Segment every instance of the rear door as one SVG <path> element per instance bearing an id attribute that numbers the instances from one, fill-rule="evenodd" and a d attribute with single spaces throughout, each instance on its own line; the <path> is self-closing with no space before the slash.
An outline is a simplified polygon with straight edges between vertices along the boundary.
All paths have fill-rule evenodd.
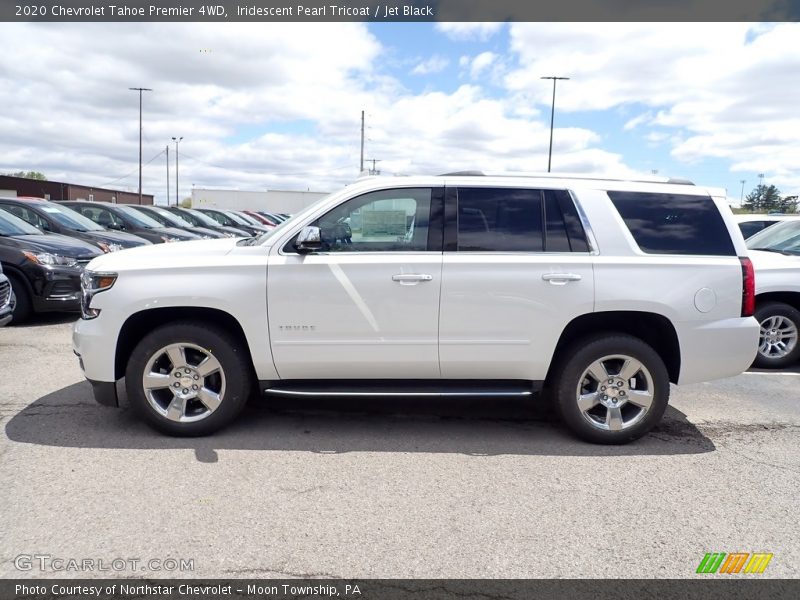
<path id="1" fill-rule="evenodd" d="M 592 311 L 594 300 L 593 255 L 571 195 L 565 190 L 506 187 L 461 187 L 447 189 L 446 201 L 445 250 L 443 260 L 439 345 L 442 377 L 448 379 L 474 378 L 543 380 L 561 332 L 573 318 Z"/>

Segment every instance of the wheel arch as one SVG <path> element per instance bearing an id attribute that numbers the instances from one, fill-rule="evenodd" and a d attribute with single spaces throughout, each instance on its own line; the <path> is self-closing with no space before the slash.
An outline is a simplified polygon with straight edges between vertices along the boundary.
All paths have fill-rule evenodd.
<path id="1" fill-rule="evenodd" d="M 784 291 L 776 291 L 772 292 L 767 292 L 756 295 L 756 307 L 767 302 L 781 302 L 789 305 L 800 311 L 800 292 Z"/>
<path id="2" fill-rule="evenodd" d="M 571 346 L 582 338 L 599 334 L 628 334 L 638 338 L 650 345 L 659 355 L 664 362 L 671 382 L 676 384 L 680 376 L 681 356 L 679 340 L 674 326 L 665 316 L 654 313 L 635 311 L 602 311 L 578 316 L 565 326 L 556 346 L 551 364 L 547 374 L 547 381 L 551 380 L 557 365 Z"/>
<path id="3" fill-rule="evenodd" d="M 115 380 L 124 377 L 127 364 L 133 350 L 146 334 L 156 328 L 173 322 L 186 321 L 193 321 L 215 325 L 234 335 L 247 353 L 248 360 L 252 367 L 252 353 L 241 325 L 237 319 L 230 314 L 220 309 L 204 307 L 165 307 L 142 310 L 129 316 L 121 328 L 117 339 L 115 355 Z"/>

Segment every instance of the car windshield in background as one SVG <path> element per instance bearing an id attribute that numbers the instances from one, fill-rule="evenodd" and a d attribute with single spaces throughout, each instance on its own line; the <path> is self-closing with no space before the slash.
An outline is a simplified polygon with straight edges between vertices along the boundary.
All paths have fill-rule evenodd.
<path id="1" fill-rule="evenodd" d="M 217 227 L 221 224 L 215 220 L 207 215 L 197 210 L 191 209 L 183 209 L 196 220 L 195 225 L 200 225 L 210 227 Z"/>
<path id="2" fill-rule="evenodd" d="M 236 215 L 243 219 L 246 223 L 252 225 L 263 226 L 264 224 L 253 217 L 244 213 L 238 213 L 237 211 Z"/>
<path id="3" fill-rule="evenodd" d="M 252 225 L 237 213 L 230 211 L 223 211 L 226 216 L 227 216 L 236 223 L 243 225 Z"/>
<path id="4" fill-rule="evenodd" d="M 140 227 L 151 229 L 154 228 L 159 228 L 163 227 L 159 222 L 130 207 L 117 205 L 117 209 L 124 213 L 133 223 Z"/>
<path id="5" fill-rule="evenodd" d="M 37 229 L 23 220 L 1 209 L 0 210 L 0 235 L 5 236 L 32 235 L 37 235 L 42 233 Z"/>
<path id="6" fill-rule="evenodd" d="M 192 227 L 192 224 L 182 218 L 176 214 L 166 210 L 162 208 L 155 208 L 154 206 L 153 210 L 157 213 L 169 223 L 174 226 L 181 227 Z"/>
<path id="7" fill-rule="evenodd" d="M 80 231 L 103 231 L 104 229 L 99 225 L 75 211 L 69 208 L 58 205 L 54 203 L 50 203 L 41 206 L 41 210 L 47 213 L 50 217 L 61 225 L 69 229 Z"/>
<path id="8" fill-rule="evenodd" d="M 800 255 L 800 220 L 796 221 L 787 221 L 776 224 L 754 235 L 747 240 L 746 244 L 749 250 L 762 250 L 787 253 L 790 254 Z"/>

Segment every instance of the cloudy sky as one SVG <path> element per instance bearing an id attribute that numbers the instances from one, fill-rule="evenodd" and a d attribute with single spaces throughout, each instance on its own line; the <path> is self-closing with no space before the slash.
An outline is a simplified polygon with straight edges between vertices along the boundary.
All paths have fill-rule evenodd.
<path id="1" fill-rule="evenodd" d="M 180 196 L 191 195 L 191 186 L 332 191 L 358 177 L 361 109 L 366 112 L 366 158 L 377 160 L 383 174 L 432 174 L 456 170 L 545 171 L 547 164 L 552 83 L 539 77 L 558 74 L 572 79 L 558 83 L 552 171 L 590 173 L 671 175 L 727 189 L 730 197 L 738 199 L 745 179 L 745 194 L 759 182 L 759 173 L 786 193 L 800 192 L 800 24 L 702 24 L 454 23 L 158 24 L 154 23 L 2 24 L 0 65 L 0 173 L 36 169 L 52 179 L 135 191 L 138 184 L 138 96 L 128 87 L 153 87 L 144 97 L 144 191 L 166 203 L 166 145 L 170 145 L 171 200 L 175 183 L 173 136 L 184 136 L 180 146 Z"/>

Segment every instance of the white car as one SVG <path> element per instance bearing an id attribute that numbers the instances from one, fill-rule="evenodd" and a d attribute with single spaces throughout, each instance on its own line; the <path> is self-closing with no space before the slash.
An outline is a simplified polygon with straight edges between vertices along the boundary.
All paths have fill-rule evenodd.
<path id="1" fill-rule="evenodd" d="M 800 344 L 797 339 L 800 328 L 800 219 L 777 224 L 748 239 L 747 243 L 756 273 L 756 317 L 760 324 L 759 352 L 754 365 L 765 368 L 784 368 L 800 361 Z"/>
<path id="2" fill-rule="evenodd" d="M 800 215 L 768 214 L 736 214 L 734 217 L 746 241 L 757 233 L 775 224 L 786 221 L 800 221 Z"/>
<path id="3" fill-rule="evenodd" d="M 598 443 L 626 443 L 643 435 L 658 423 L 668 403 L 670 383 L 690 383 L 732 376 L 749 367 L 756 353 L 759 329 L 753 313 L 754 280 L 744 241 L 724 200 L 697 186 L 660 181 L 634 181 L 558 176 L 492 176 L 470 173 L 443 176 L 363 179 L 326 198 L 258 238 L 192 242 L 135 249 L 92 260 L 84 275 L 82 319 L 74 326 L 73 346 L 99 403 L 117 405 L 115 382 L 125 377 L 128 401 L 151 425 L 171 435 L 206 435 L 224 426 L 238 414 L 253 390 L 291 397 L 310 395 L 531 395 L 540 390 L 555 402 L 567 426 L 581 438 Z"/>

